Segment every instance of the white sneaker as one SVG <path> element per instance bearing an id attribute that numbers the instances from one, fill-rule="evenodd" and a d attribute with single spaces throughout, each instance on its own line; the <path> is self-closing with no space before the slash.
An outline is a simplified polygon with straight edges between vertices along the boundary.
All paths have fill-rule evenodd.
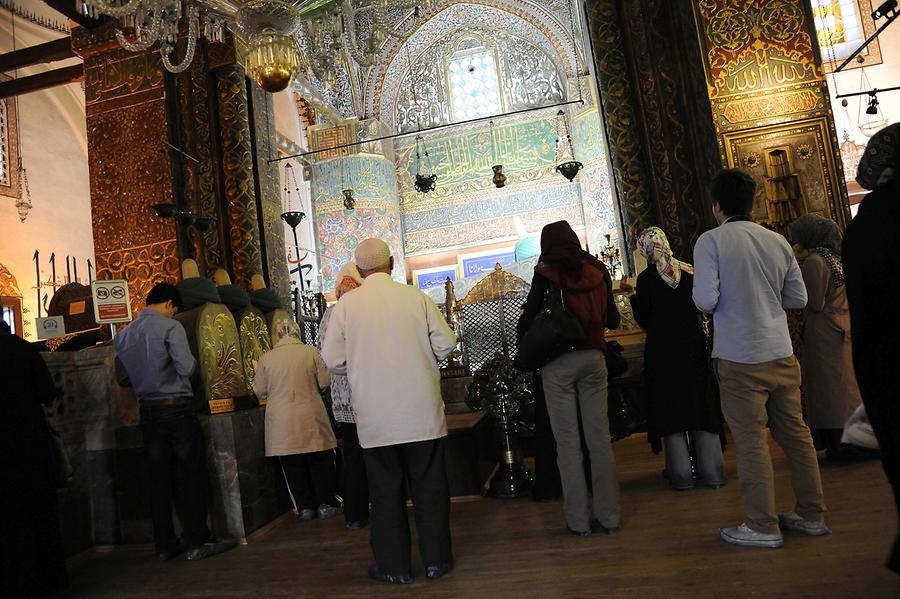
<path id="1" fill-rule="evenodd" d="M 725 541 L 732 544 L 744 546 L 762 547 L 771 548 L 781 548 L 784 543 L 782 533 L 764 533 L 755 531 L 749 528 L 745 522 L 739 525 L 720 528 L 719 533 L 721 538 Z"/>
<path id="2" fill-rule="evenodd" d="M 814 521 L 804 519 L 793 511 L 788 512 L 782 512 L 778 514 L 779 523 L 782 528 L 790 530 L 811 536 L 818 536 L 827 535 L 833 533 L 830 529 L 824 522 Z"/>

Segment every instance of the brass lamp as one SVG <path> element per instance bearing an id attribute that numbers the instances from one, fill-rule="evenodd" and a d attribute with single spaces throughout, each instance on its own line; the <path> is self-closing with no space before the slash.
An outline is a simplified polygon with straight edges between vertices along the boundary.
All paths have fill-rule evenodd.
<path id="1" fill-rule="evenodd" d="M 258 36 L 252 38 L 249 44 L 246 63 L 248 72 L 262 89 L 272 94 L 286 89 L 292 82 L 302 68 L 302 64 L 298 45 L 295 37 L 280 34 L 271 29 L 266 29 Z"/>

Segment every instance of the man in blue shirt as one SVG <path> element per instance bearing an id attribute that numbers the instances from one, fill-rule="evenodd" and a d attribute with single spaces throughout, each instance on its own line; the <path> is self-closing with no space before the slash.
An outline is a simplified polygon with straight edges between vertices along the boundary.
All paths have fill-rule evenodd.
<path id="1" fill-rule="evenodd" d="M 714 342 L 712 356 L 715 360 L 723 413 L 735 442 L 738 473 L 747 520 L 741 524 L 720 529 L 720 538 L 732 544 L 775 548 L 783 546 L 782 528 L 813 536 L 831 533 L 824 521 L 824 501 L 817 459 L 811 436 L 802 415 L 800 391 L 801 373 L 790 342 L 785 309 L 802 309 L 807 303 L 806 288 L 792 249 L 784 237 L 753 222 L 750 215 L 757 183 L 747 174 L 737 169 L 722 169 L 711 183 L 714 214 L 720 226 L 701 235 L 694 249 L 694 301 L 700 310 L 714 315 Z M 793 511 L 776 513 L 773 472 L 766 431 L 767 422 L 776 441 L 781 445 L 789 461 L 797 503 Z"/>
<path id="2" fill-rule="evenodd" d="M 236 543 L 213 540 L 207 525 L 207 473 L 204 437 L 195 410 L 190 378 L 196 367 L 183 326 L 173 318 L 181 304 L 180 294 L 174 285 L 160 283 L 153 287 L 147 296 L 146 305 L 135 320 L 114 338 L 117 374 L 120 384 L 132 386 L 140 404 L 140 420 L 151 491 L 150 502 L 157 556 L 160 561 L 167 561 L 185 552 L 187 560 L 199 560 L 233 548 Z M 173 502 L 182 527 L 183 543 L 176 538 L 172 517 Z"/>

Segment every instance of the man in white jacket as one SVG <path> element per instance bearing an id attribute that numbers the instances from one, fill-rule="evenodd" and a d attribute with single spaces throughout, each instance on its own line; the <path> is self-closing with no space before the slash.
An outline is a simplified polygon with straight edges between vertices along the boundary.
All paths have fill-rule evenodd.
<path id="1" fill-rule="evenodd" d="M 393 258 L 385 241 L 367 238 L 355 249 L 355 261 L 364 281 L 361 287 L 346 295 L 336 304 L 322 348 L 322 357 L 330 370 L 346 371 L 350 383 L 359 439 L 363 450 L 373 506 L 371 542 L 376 563 L 368 569 L 371 579 L 402 584 L 412 582 L 409 525 L 406 511 L 404 479 L 408 480 L 415 511 L 421 556 L 429 579 L 439 578 L 450 571 L 453 565 L 449 519 L 450 506 L 443 440 L 447 433 L 437 360 L 446 357 L 456 345 L 456 337 L 432 300 L 418 289 L 392 281 Z"/>

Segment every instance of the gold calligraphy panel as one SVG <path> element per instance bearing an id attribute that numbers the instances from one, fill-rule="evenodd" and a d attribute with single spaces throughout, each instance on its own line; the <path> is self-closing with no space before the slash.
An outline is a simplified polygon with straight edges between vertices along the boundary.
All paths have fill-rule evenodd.
<path id="1" fill-rule="evenodd" d="M 752 126 L 761 126 L 785 121 L 785 117 L 804 119 L 829 114 L 830 108 L 824 88 L 824 77 L 819 67 L 802 0 L 695 0 L 695 14 L 701 46 L 704 50 L 704 62 L 715 124 L 720 131 L 731 131 Z"/>

